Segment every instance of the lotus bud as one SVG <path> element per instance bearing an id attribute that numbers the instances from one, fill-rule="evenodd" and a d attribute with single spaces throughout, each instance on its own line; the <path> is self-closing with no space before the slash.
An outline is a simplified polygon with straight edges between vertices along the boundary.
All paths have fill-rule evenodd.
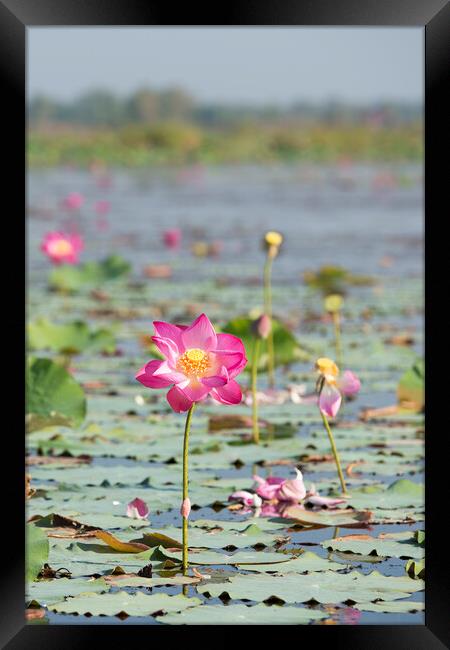
<path id="1" fill-rule="evenodd" d="M 267 339 L 271 331 L 272 327 L 271 319 L 268 315 L 264 314 L 254 321 L 253 328 L 255 335 L 263 339 Z"/>
<path id="2" fill-rule="evenodd" d="M 184 499 L 181 506 L 180 513 L 182 517 L 187 519 L 189 516 L 191 509 L 191 503 L 189 498 L 185 498 L 187 499 Z"/>

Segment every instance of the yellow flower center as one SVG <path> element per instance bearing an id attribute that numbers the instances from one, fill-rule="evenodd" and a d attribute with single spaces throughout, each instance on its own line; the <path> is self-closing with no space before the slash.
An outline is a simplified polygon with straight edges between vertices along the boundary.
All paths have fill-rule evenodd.
<path id="1" fill-rule="evenodd" d="M 196 348 L 192 348 L 185 351 L 183 355 L 178 359 L 177 366 L 186 376 L 203 376 L 210 366 L 210 361 L 207 353 L 200 349 Z"/>
<path id="2" fill-rule="evenodd" d="M 318 371 L 322 374 L 329 383 L 334 383 L 336 378 L 339 374 L 339 370 L 335 362 L 328 358 L 319 358 L 316 362 L 316 367 Z"/>
<path id="3" fill-rule="evenodd" d="M 66 240 L 62 239 L 60 239 L 52 244 L 52 253 L 59 255 L 63 255 L 68 254 L 72 252 L 72 247 L 71 243 Z"/>

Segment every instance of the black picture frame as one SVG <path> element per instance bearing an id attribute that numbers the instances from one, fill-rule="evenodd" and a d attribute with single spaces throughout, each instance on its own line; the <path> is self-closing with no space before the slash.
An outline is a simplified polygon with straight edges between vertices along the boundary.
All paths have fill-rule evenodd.
<path id="1" fill-rule="evenodd" d="M 23 197 L 27 195 L 24 170 L 26 135 L 25 124 L 26 28 L 36 26 L 134 25 L 221 26 L 245 25 L 254 26 L 415 26 L 425 28 L 425 142 L 426 284 L 427 329 L 426 333 L 427 383 L 433 377 L 433 388 L 427 391 L 426 479 L 427 545 L 426 616 L 424 626 L 305 626 L 293 628 L 295 642 L 303 644 L 319 639 L 335 648 L 429 650 L 450 647 L 450 586 L 447 553 L 442 534 L 445 521 L 445 498 L 448 494 L 446 421 L 441 407 L 447 403 L 445 380 L 436 381 L 443 358 L 448 369 L 448 345 L 440 347 L 446 341 L 448 325 L 440 310 L 448 300 L 447 237 L 438 222 L 439 215 L 447 215 L 444 202 L 447 197 L 448 119 L 450 114 L 445 82 L 449 67 L 450 6 L 447 0 L 333 0 L 263 0 L 238 3 L 234 0 L 215 7 L 187 4 L 177 7 L 155 0 L 0 0 L 0 63 L 2 96 L 4 157 L 7 163 L 4 173 L 4 189 L 12 204 L 4 217 L 3 242 L 25 240 Z M 23 367 L 18 362 L 21 340 L 16 349 L 10 342 L 11 333 L 21 338 L 23 317 L 21 285 L 23 264 L 18 265 L 22 248 L 14 258 L 16 271 L 6 284 L 4 315 L 9 331 L 3 361 L 8 370 L 7 414 L 12 418 L 6 449 L 11 472 L 10 480 L 3 479 L 3 522 L 9 533 L 1 535 L 6 545 L 0 566 L 0 644 L 9 650 L 40 648 L 60 650 L 124 643 L 131 645 L 137 634 L 148 644 L 182 634 L 201 634 L 203 642 L 224 645 L 234 641 L 233 626 L 221 626 L 220 635 L 212 628 L 157 626 L 62 625 L 58 626 L 26 625 L 24 617 L 24 518 L 23 478 L 24 438 L 17 434 L 22 430 L 23 404 L 20 386 L 24 386 Z M 281 643 L 292 630 L 284 625 Z M 18 396 L 14 405 L 11 393 Z"/>

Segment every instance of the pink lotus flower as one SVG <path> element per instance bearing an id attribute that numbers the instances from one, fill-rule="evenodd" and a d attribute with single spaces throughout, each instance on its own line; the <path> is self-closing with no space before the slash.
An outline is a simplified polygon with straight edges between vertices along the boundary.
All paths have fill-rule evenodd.
<path id="1" fill-rule="evenodd" d="M 213 400 L 225 404 L 239 404 L 242 399 L 241 388 L 234 379 L 243 369 L 247 362 L 242 341 L 233 335 L 222 333 L 217 334 L 206 315 L 202 314 L 189 326 L 180 326 L 158 321 L 153 322 L 156 334 L 151 338 L 165 358 L 163 361 L 151 360 L 136 373 L 136 379 L 148 388 L 163 388 L 171 386 L 167 394 L 168 403 L 175 412 L 184 412 L 189 410 L 194 402 L 203 401 L 209 395 Z"/>
<path id="2" fill-rule="evenodd" d="M 84 198 L 81 194 L 76 192 L 72 192 L 67 195 L 64 199 L 62 203 L 63 207 L 69 211 L 78 210 L 80 209 L 84 202 Z"/>
<path id="3" fill-rule="evenodd" d="M 227 500 L 232 501 L 238 501 L 244 504 L 244 505 L 258 508 L 262 505 L 262 501 L 261 497 L 256 494 L 243 490 L 232 493 Z"/>
<path id="4" fill-rule="evenodd" d="M 94 208 L 95 212 L 99 215 L 106 215 L 110 210 L 111 205 L 110 201 L 104 200 L 99 200 L 94 204 Z"/>
<path id="5" fill-rule="evenodd" d="M 335 417 L 339 410 L 342 400 L 342 394 L 347 395 L 351 395 L 357 393 L 360 389 L 360 381 L 354 373 L 348 370 L 344 371 L 342 378 L 339 378 L 339 370 L 335 363 L 330 359 L 326 358 L 321 358 L 316 361 L 316 366 L 319 373 L 319 408 L 326 416 Z"/>
<path id="6" fill-rule="evenodd" d="M 177 229 L 169 229 L 163 232 L 163 241 L 166 247 L 170 249 L 176 249 L 180 246 L 182 235 L 181 230 Z"/>
<path id="7" fill-rule="evenodd" d="M 149 509 L 146 503 L 142 500 L 137 497 L 127 505 L 127 511 L 126 513 L 127 517 L 138 519 L 142 520 L 147 518 L 149 513 Z"/>
<path id="8" fill-rule="evenodd" d="M 84 246 L 83 240 L 78 234 L 67 234 L 59 232 L 50 232 L 45 235 L 41 245 L 41 251 L 45 253 L 54 264 L 59 264 L 63 263 L 74 264 L 78 263 L 80 253 Z"/>
<path id="9" fill-rule="evenodd" d="M 276 477 L 269 477 L 265 480 L 257 475 L 253 475 L 253 479 L 258 485 L 256 492 L 261 498 L 268 500 L 276 499 L 277 493 L 285 479 Z"/>
<path id="10" fill-rule="evenodd" d="M 256 492 L 258 495 L 267 500 L 276 500 L 282 502 L 299 502 L 306 496 L 306 489 L 304 485 L 302 473 L 295 467 L 296 475 L 296 479 L 285 479 L 277 477 L 270 477 L 264 479 L 256 475 L 252 477 L 258 485 Z"/>

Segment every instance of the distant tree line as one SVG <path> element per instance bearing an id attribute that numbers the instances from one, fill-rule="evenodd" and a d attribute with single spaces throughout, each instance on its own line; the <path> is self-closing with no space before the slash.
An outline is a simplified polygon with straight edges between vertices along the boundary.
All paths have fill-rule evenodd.
<path id="1" fill-rule="evenodd" d="M 271 105 L 246 105 L 202 104 L 197 101 L 183 89 L 174 87 L 159 91 L 148 88 L 140 88 L 129 96 L 121 97 L 108 90 L 96 89 L 85 93 L 71 101 L 62 102 L 43 95 L 34 96 L 28 103 L 28 113 L 30 124 L 37 127 L 54 124 L 73 124 L 89 126 L 117 127 L 135 123 L 150 124 L 167 121 L 181 121 L 192 122 L 207 127 L 219 127 L 250 121 L 271 122 L 275 123 L 288 120 L 313 122 L 318 121 L 334 124 L 357 123 L 369 123 L 391 125 L 414 122 L 422 119 L 423 108 L 419 103 L 381 102 L 369 105 L 356 105 L 333 101 L 319 104 L 305 101 L 298 101 L 286 107 Z"/>

